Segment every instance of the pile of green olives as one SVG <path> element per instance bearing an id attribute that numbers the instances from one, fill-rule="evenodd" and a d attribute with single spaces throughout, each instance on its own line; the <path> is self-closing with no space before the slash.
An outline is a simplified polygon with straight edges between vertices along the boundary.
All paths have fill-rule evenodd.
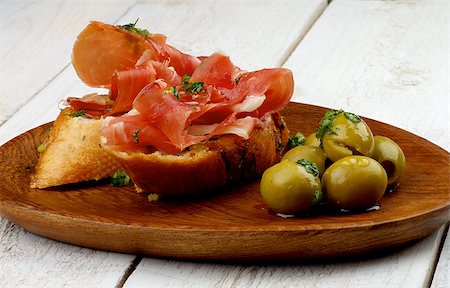
<path id="1" fill-rule="evenodd" d="M 263 173 L 260 184 L 260 190 L 263 200 L 274 213 L 297 215 L 310 211 L 321 203 L 338 209 L 352 211 L 363 211 L 376 205 L 387 191 L 393 191 L 399 184 L 403 176 L 406 162 L 404 153 L 398 144 L 384 136 L 374 136 L 371 130 L 364 120 L 355 114 L 339 110 L 335 111 L 329 110 L 322 119 L 316 132 L 306 137 L 299 133 L 289 139 L 289 149 L 282 158 L 280 162 L 269 168 Z"/>

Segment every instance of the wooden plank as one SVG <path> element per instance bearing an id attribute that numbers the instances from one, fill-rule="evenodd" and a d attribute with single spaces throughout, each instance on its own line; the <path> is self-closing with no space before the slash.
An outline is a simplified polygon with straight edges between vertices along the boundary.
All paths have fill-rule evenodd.
<path id="1" fill-rule="evenodd" d="M 419 43 L 427 51 L 434 48 L 421 42 L 421 38 L 413 35 L 421 26 L 425 26 L 425 32 L 419 33 L 428 33 L 434 24 L 430 18 L 421 18 L 419 23 L 414 22 L 423 9 L 442 18 L 442 2 L 425 3 L 333 1 L 331 7 L 328 8 L 301 43 L 299 49 L 295 51 L 286 66 L 293 69 L 298 83 L 295 100 L 331 107 L 347 109 L 414 131 L 421 118 L 414 118 L 414 125 L 402 125 L 411 117 L 410 106 L 399 105 L 408 98 L 409 93 L 428 96 L 426 88 L 433 88 L 441 97 L 432 96 L 433 104 L 439 103 L 447 91 L 441 77 L 444 70 L 436 65 L 443 53 L 442 47 L 438 49 L 438 56 L 420 58 L 415 54 L 409 59 L 409 51 L 398 51 L 402 46 L 396 43 L 403 34 L 406 39 L 400 39 L 402 45 L 412 41 L 412 48 Z M 290 286 L 313 287 L 362 287 L 421 287 L 427 284 L 442 234 L 442 228 L 426 239 L 395 253 L 366 260 L 329 264 L 284 266 L 232 266 L 191 263 L 170 262 L 145 258 L 125 284 L 125 287 L 139 287 L 150 282 L 156 286 L 175 287 L 182 285 L 186 287 L 278 287 Z M 392 69 L 402 69 L 402 55 L 414 64 L 424 66 L 431 75 L 417 83 L 413 68 L 396 75 L 377 75 L 383 72 L 386 65 L 392 65 Z M 427 121 L 420 125 L 422 134 L 443 145 L 447 134 L 439 132 L 427 134 L 430 127 L 440 127 Z M 395 102 L 397 110 L 373 109 L 380 101 L 392 100 L 383 94 L 388 92 L 402 98 Z M 375 76 L 387 78 L 388 85 L 377 86 L 378 81 L 371 82 Z M 442 20 L 434 37 L 443 35 Z M 416 107 L 422 107 L 422 99 L 413 103 Z M 413 27 L 413 32 L 405 34 L 408 26 Z M 365 75 L 370 68 L 379 67 L 375 71 Z M 394 48 L 396 55 L 391 57 L 390 48 Z M 441 125 L 445 114 L 437 120 Z M 379 59 L 383 61 L 380 67 L 376 66 Z M 378 51 L 371 53 L 373 47 L 378 47 Z M 387 30 L 393 35 L 385 35 Z M 392 112 L 396 112 L 392 120 Z M 427 68 L 430 63 L 435 65 Z M 435 106 L 430 106 L 428 112 Z"/>
<path id="2" fill-rule="evenodd" d="M 293 70 L 296 80 L 295 100 L 336 109 L 340 108 L 385 122 L 415 133 L 439 145 L 445 149 L 450 150 L 449 125 L 450 114 L 449 105 L 449 65 L 448 48 L 448 1 L 343 1 L 335 0 L 329 6 L 288 60 L 285 66 Z M 435 233 L 426 240 L 428 244 L 417 250 L 412 250 L 402 256 L 402 262 L 396 263 L 395 257 L 382 262 L 376 267 L 370 267 L 380 276 L 373 279 L 373 287 L 403 287 L 420 287 L 428 285 L 433 275 L 432 269 L 440 242 L 442 233 Z M 437 283 L 448 281 L 448 270 L 437 269 L 435 276 Z M 362 273 L 354 273 L 350 270 L 342 276 L 351 279 L 359 278 Z M 403 282 L 384 282 L 386 276 L 389 280 L 394 273 Z M 440 265 L 445 266 L 445 255 Z M 397 271 L 403 271 L 401 276 Z M 327 276 L 324 281 L 331 279 Z M 416 268 L 411 270 L 413 264 Z"/>
<path id="3" fill-rule="evenodd" d="M 0 69 L 1 73 L 0 86 L 0 125 L 9 118 L 30 99 L 51 81 L 70 63 L 71 47 L 77 35 L 89 20 L 96 19 L 114 23 L 131 5 L 134 1 L 128 0 L 120 2 L 109 2 L 99 1 L 95 3 L 84 1 L 34 1 L 0 1 L 0 8 L 1 13 L 0 22 L 1 43 L 0 48 Z"/>
<path id="4" fill-rule="evenodd" d="M 222 2 L 205 5 L 205 1 L 189 2 L 182 1 L 174 3 L 154 2 L 136 4 L 118 23 L 122 24 L 134 22 L 139 18 L 138 26 L 148 28 L 155 33 L 163 33 L 167 35 L 169 43 L 187 53 L 191 53 L 195 55 L 208 55 L 218 50 L 229 54 L 234 63 L 244 69 L 251 70 L 266 67 L 276 67 L 291 53 L 293 48 L 304 35 L 308 29 L 326 6 L 326 1 L 311 1 L 307 0 L 291 3 L 289 7 L 271 4 L 268 0 L 264 5 L 252 5 L 255 1 L 233 2 Z M 79 96 L 94 91 L 81 83 L 70 66 L 54 79 L 52 83 L 43 89 L 9 121 L 0 128 L 0 144 L 33 127 L 53 120 L 59 112 L 57 103 L 68 96 Z M 232 41 L 228 41 L 221 31 L 226 31 L 232 36 Z M 265 20 L 273 14 L 279 16 L 270 22 Z M 295 17 L 287 17 L 288 13 L 294 13 Z M 185 11 L 193 11 L 188 16 Z M 239 11 L 238 15 L 233 14 L 233 11 Z M 78 31 L 74 31 L 72 35 L 77 35 Z M 26 115 L 35 115 L 32 119 Z M 280 41 L 269 40 L 276 38 Z M 292 29 L 285 29 L 288 25 Z"/>
<path id="5" fill-rule="evenodd" d="M 269 0 L 257 1 L 253 0 L 237 1 L 218 1 L 210 2 L 198 0 L 196 1 L 175 1 L 167 3 L 153 2 L 138 4 L 125 15 L 123 23 L 133 22 L 139 17 L 139 26 L 146 27 L 152 32 L 168 35 L 168 42 L 184 52 L 195 55 L 209 55 L 216 51 L 221 51 L 230 56 L 231 60 L 243 70 L 253 70 L 271 67 L 279 67 L 296 46 L 326 6 L 326 0 L 316 1 L 311 0 L 293 1 L 273 1 Z"/>
<path id="6" fill-rule="evenodd" d="M 0 287 L 115 287 L 132 263 L 135 257 L 131 255 L 115 253 L 110 253 L 69 245 L 44 238 L 28 232 L 0 217 Z"/>
<path id="7" fill-rule="evenodd" d="M 426 138 L 446 149 L 450 149 L 449 127 L 450 112 L 449 108 L 450 102 L 448 81 L 449 77 L 448 36 L 449 7 L 447 1 L 337 1 L 331 2 L 329 7 L 288 60 L 285 66 L 294 70 L 296 85 L 295 100 L 337 109 L 342 108 L 397 126 Z"/>
<path id="8" fill-rule="evenodd" d="M 447 238 L 444 243 L 438 261 L 435 273 L 434 272 L 434 277 L 432 280 L 431 288 L 444 288 L 449 286 L 450 282 L 450 236 L 447 230 Z M 447 229 L 448 230 L 448 226 Z"/>
<path id="9" fill-rule="evenodd" d="M 185 3 L 181 2 L 153 2 L 140 4 L 123 18 L 120 23 L 134 22 L 140 16 L 139 27 L 155 27 L 152 32 L 168 33 L 170 44 L 185 46 L 179 47 L 184 51 L 196 54 L 208 54 L 218 49 L 230 54 L 236 64 L 249 69 L 255 69 L 260 66 L 277 66 L 290 54 L 289 50 L 296 45 L 313 21 L 326 6 L 326 1 L 309 1 L 292 2 L 290 7 L 274 5 L 260 5 L 256 8 L 252 5 L 244 3 L 242 14 L 227 16 L 222 13 L 232 14 L 242 8 L 238 2 L 229 2 L 235 9 L 228 8 L 222 3 L 207 3 L 201 1 Z M 63 244 L 33 235 L 2 219 L 0 227 L 2 233 L 0 255 L 1 266 L 0 275 L 0 283 L 7 287 L 59 287 L 63 286 L 80 287 L 112 287 L 123 275 L 134 257 L 130 255 L 122 255 L 85 249 Z M 59 111 L 57 107 L 60 100 L 69 96 L 80 96 L 92 90 L 81 84 L 70 65 L 58 74 L 60 67 L 56 67 L 47 85 L 28 87 L 31 95 L 36 95 L 25 105 L 17 105 L 24 106 L 0 127 L 0 143 L 4 143 L 13 137 L 35 126 L 53 120 Z M 70 23 L 77 27 L 69 32 L 72 41 L 87 22 L 87 17 L 61 18 L 53 24 Z M 232 26 L 233 42 L 222 38 L 232 36 L 219 34 L 220 29 L 227 29 Z M 70 56 L 70 48 L 57 50 L 62 58 Z M 189 14 L 185 14 L 183 9 L 203 12 L 193 17 Z M 280 19 L 269 23 L 266 18 L 273 15 L 279 15 Z M 2 114 L 5 120 L 13 114 L 5 110 Z M 16 73 L 13 79 L 8 81 L 20 83 L 20 78 Z M 272 43 L 276 37 L 282 44 Z M 31 22 L 37 14 L 30 13 Z M 256 17 L 256 13 L 261 13 L 265 18 Z M 210 28 L 219 22 L 220 28 Z M 38 12 L 45 9 L 34 6 Z M 16 251 L 22 251 L 23 255 L 19 257 Z M 44 60 L 36 60 L 40 64 L 45 64 Z M 285 29 L 286 22 L 292 28 Z M 234 55 L 241 55 L 239 59 L 234 59 Z M 253 29 L 250 35 L 246 29 Z M 295 17 L 285 17 L 294 13 Z M 111 274 L 107 274 L 107 269 L 111 270 Z M 14 278 L 8 277 L 14 272 Z M 243 56 L 237 51 L 244 51 Z M 173 21 L 177 17 L 184 18 Z M 64 14 L 69 14 L 66 8 Z M 38 34 L 42 31 L 34 30 Z M 30 61 L 35 59 L 29 56 Z M 217 4 L 222 8 L 216 8 Z"/>
<path id="10" fill-rule="evenodd" d="M 16 136 L 32 128 L 54 120 L 60 111 L 61 101 L 70 96 L 81 96 L 92 92 L 94 89 L 86 86 L 79 80 L 71 65 L 67 68 L 48 85 L 39 92 L 36 97 L 30 100 L 7 121 L 0 127 L 0 145 L 6 142 Z M 33 114 L 33 118 L 29 116 Z"/>
<path id="11" fill-rule="evenodd" d="M 232 265 L 159 260 L 145 257 L 125 284 L 124 288 L 151 287 L 165 287 L 169 288 L 182 287 L 250 287 L 254 288 L 269 287 L 275 288 L 280 287 L 363 287 L 371 288 L 388 287 L 422 287 L 423 281 L 423 270 L 433 264 L 428 261 L 424 261 L 427 251 L 433 249 L 442 231 L 436 231 L 433 235 L 413 245 L 394 253 L 369 259 L 349 261 L 323 261 L 323 263 L 314 263 L 283 265 Z"/>
<path id="12" fill-rule="evenodd" d="M 132 5 L 132 1 L 108 4 L 109 3 L 29 1 L 1 1 L 0 33 L 1 37 L 0 54 L 1 59 L 0 66 L 1 75 L 0 80 L 0 124 L 14 115 L 16 120 L 6 122 L 9 124 L 0 126 L 1 144 L 27 127 L 18 125 L 25 120 L 32 122 L 41 120 L 33 117 L 48 113 L 54 117 L 57 113 L 57 104 L 61 98 L 59 92 L 74 84 L 61 83 L 60 88 L 49 92 L 46 99 L 33 98 L 70 63 L 70 51 L 77 34 L 90 20 L 95 18 L 114 23 Z M 113 287 L 122 280 L 123 276 L 134 260 L 136 256 L 99 251 L 68 245 L 37 236 L 28 232 L 4 219 L 0 219 L 0 287 Z M 34 109 L 23 110 L 22 114 L 14 114 L 18 108 L 34 106 Z M 32 97 L 34 102 L 26 103 Z M 48 115 L 46 119 L 52 119 Z"/>

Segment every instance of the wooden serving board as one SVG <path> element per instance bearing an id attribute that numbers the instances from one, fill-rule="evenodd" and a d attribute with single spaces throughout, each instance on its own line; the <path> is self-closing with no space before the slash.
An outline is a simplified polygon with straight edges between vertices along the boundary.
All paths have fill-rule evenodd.
<path id="1" fill-rule="evenodd" d="M 407 166 L 405 176 L 398 190 L 384 196 L 380 202 L 381 210 L 354 214 L 341 214 L 325 213 L 309 217 L 290 218 L 284 219 L 271 213 L 265 207 L 259 194 L 259 181 L 237 188 L 231 188 L 211 198 L 194 200 L 187 202 L 148 202 L 144 195 L 136 193 L 132 187 L 114 187 L 107 183 L 89 183 L 39 190 L 29 188 L 29 176 L 38 157 L 37 148 L 47 134 L 51 123 L 33 129 L 17 137 L 0 147 L 0 214 L 14 223 L 30 231 L 49 238 L 86 247 L 159 257 L 205 260 L 248 261 L 257 260 L 288 260 L 346 256 L 377 251 L 399 246 L 427 236 L 450 219 L 449 153 L 424 139 L 400 129 L 369 119 L 365 119 L 374 133 L 392 138 L 403 148 L 407 159 Z M 298 131 L 308 134 L 314 132 L 326 109 L 319 107 L 291 102 L 283 112 L 292 135 Z"/>

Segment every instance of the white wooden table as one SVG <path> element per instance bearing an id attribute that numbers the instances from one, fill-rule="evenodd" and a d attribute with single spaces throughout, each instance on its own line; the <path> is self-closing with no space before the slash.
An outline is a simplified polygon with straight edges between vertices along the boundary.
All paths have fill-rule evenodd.
<path id="1" fill-rule="evenodd" d="M 92 90 L 78 80 L 70 63 L 71 47 L 78 33 L 93 19 L 115 24 L 125 24 L 139 19 L 139 26 L 167 35 L 170 43 L 183 51 L 196 55 L 208 55 L 217 50 L 227 53 L 238 66 L 247 70 L 283 66 L 293 70 L 296 82 L 294 101 L 347 110 L 391 124 L 419 135 L 450 151 L 449 30 L 450 1 L 377 1 L 335 0 L 330 3 L 324 0 L 277 1 L 273 0 L 255 1 L 54 1 L 1 0 L 0 5 L 0 145 L 27 130 L 54 119 L 58 113 L 57 102 L 69 96 L 80 96 Z M 303 263 L 284 265 L 231 265 L 164 260 L 88 249 L 57 242 L 30 233 L 4 219 L 0 219 L 0 287 L 386 287 L 450 287 L 450 236 L 447 225 L 421 241 L 393 252 L 368 259 L 338 262 Z"/>

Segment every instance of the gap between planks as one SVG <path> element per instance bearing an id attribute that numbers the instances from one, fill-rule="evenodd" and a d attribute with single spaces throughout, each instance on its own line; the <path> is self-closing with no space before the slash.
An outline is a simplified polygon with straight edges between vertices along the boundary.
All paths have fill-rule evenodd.
<path id="1" fill-rule="evenodd" d="M 313 13 L 311 17 L 312 20 L 310 25 L 306 28 L 304 33 L 299 33 L 298 37 L 292 43 L 286 50 L 279 62 L 277 66 L 282 67 L 288 59 L 304 38 L 308 32 L 320 17 L 327 7 L 331 1 L 326 2 L 323 2 L 325 7 L 317 7 L 316 13 Z M 72 64 L 69 62 L 58 72 L 52 77 L 40 88 L 35 92 L 32 95 L 28 101 L 30 101 L 42 92 L 51 83 L 58 77 Z M 131 10 L 139 3 L 145 3 L 145 1 L 136 1 L 126 9 L 124 11 L 113 23 L 116 24 Z M 0 127 L 4 125 L 9 119 L 1 123 L 0 122 Z M 21 109 L 17 108 L 14 112 L 15 113 Z"/>
<path id="2" fill-rule="evenodd" d="M 434 262 L 431 268 L 431 271 L 428 276 L 427 282 L 425 287 L 432 287 L 432 284 L 435 277 L 437 267 L 441 257 L 442 257 L 442 252 L 449 232 L 450 226 L 450 222 L 448 222 L 443 229 L 442 236 L 441 234 L 439 246 L 435 253 L 434 258 Z"/>
<path id="3" fill-rule="evenodd" d="M 136 269 L 138 265 L 139 265 L 143 258 L 143 256 L 139 255 L 137 255 L 130 264 L 130 265 L 123 275 L 119 281 L 116 285 L 115 288 L 122 288 L 128 279 Z"/>
<path id="4" fill-rule="evenodd" d="M 299 33 L 298 37 L 287 48 L 280 60 L 278 66 L 282 67 L 293 52 L 298 46 L 312 27 L 321 16 L 331 1 L 323 2 L 324 7 L 318 7 L 316 11 L 312 14 L 311 19 L 311 24 L 307 27 L 305 29 L 304 33 Z M 133 260 L 118 282 L 115 287 L 118 288 L 122 288 L 128 279 L 133 273 L 144 257 L 138 254 Z M 63 68 L 47 81 L 46 81 L 44 85 L 35 92 L 32 95 L 28 101 L 30 101 L 34 98 L 38 96 L 44 89 L 58 77 L 67 69 L 68 69 L 71 64 L 69 61 Z M 113 23 L 116 24 L 132 9 L 138 4 L 143 2 L 141 1 L 135 2 L 126 9 L 124 11 Z M 0 123 L 0 127 L 4 125 L 8 120 Z M 16 109 L 15 113 L 21 109 Z"/>
<path id="5" fill-rule="evenodd" d="M 297 38 L 291 44 L 286 50 L 283 54 L 280 60 L 278 65 L 279 67 L 283 67 L 292 54 L 296 49 L 304 38 L 322 15 L 329 5 L 332 0 L 328 0 L 327 2 L 323 1 L 323 6 L 317 7 L 317 10 L 311 16 L 311 20 L 312 18 L 310 25 L 306 27 L 304 32 L 303 34 L 301 30 Z"/>
<path id="6" fill-rule="evenodd" d="M 284 65 L 291 55 L 299 45 L 309 31 L 327 8 L 331 1 L 332 0 L 328 0 L 323 2 L 325 7 L 317 7 L 318 11 L 312 14 L 312 20 L 310 25 L 305 28 L 305 33 L 299 33 L 298 37 L 292 43 L 286 50 L 279 62 L 277 66 L 281 67 Z M 35 98 L 37 96 L 44 90 L 57 78 L 72 64 L 69 62 L 58 72 L 52 77 L 41 87 L 35 92 L 32 95 L 29 99 L 28 102 Z M 116 24 L 131 10 L 138 4 L 147 2 L 141 0 L 135 2 L 126 9 L 124 11 L 113 23 Z M 0 124 L 1 128 L 9 119 L 1 123 Z M 21 109 L 20 107 L 14 110 L 14 114 Z"/>
<path id="7" fill-rule="evenodd" d="M 44 85 L 37 90 L 37 91 L 32 94 L 28 101 L 29 102 L 37 96 L 44 90 L 57 78 L 67 69 L 71 66 L 71 62 L 69 62 L 59 71 L 52 77 L 44 83 Z M 133 8 L 136 6 L 137 2 L 135 2 L 126 9 L 124 11 L 113 23 L 116 24 Z M 0 123 L 0 127 L 1 127 L 7 122 L 8 122 L 11 117 L 9 117 L 9 119 Z M 17 107 L 14 112 L 11 116 L 18 112 L 22 107 Z"/>
<path id="8" fill-rule="evenodd" d="M 327 8 L 331 0 L 329 0 L 323 5 L 326 7 L 318 7 L 318 11 L 314 12 L 311 17 L 313 18 L 310 25 L 305 29 L 305 33 L 299 33 L 299 34 L 296 40 L 292 42 L 292 44 L 288 47 L 283 55 L 280 60 L 278 66 L 282 67 L 293 52 L 299 45 L 306 35 L 314 25 L 316 22 Z M 124 286 L 128 279 L 134 272 L 142 260 L 144 256 L 137 256 L 132 262 L 118 283 L 115 288 L 121 288 Z M 130 7 L 119 19 L 123 16 L 136 5 L 136 3 Z M 141 2 L 143 1 L 138 1 Z"/>

